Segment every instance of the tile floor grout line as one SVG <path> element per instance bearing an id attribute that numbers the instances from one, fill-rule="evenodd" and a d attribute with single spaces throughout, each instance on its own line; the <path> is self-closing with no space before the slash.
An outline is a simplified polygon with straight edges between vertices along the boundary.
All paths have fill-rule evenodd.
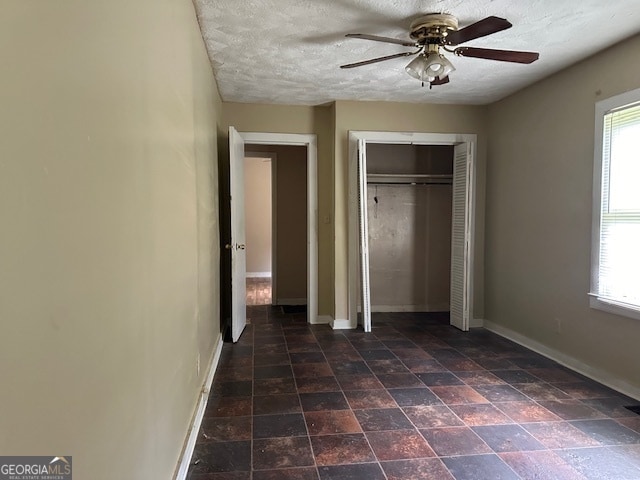
<path id="1" fill-rule="evenodd" d="M 542 470 L 547 472 L 560 467 L 559 473 L 563 478 L 569 471 L 579 475 L 586 467 L 582 466 L 586 455 L 599 455 L 601 459 L 605 452 L 640 452 L 640 433 L 635 423 L 629 423 L 629 419 L 633 420 L 632 415 L 616 416 L 620 414 L 618 405 L 625 399 L 619 393 L 609 390 L 599 390 L 602 386 L 596 383 L 588 382 L 580 377 L 571 378 L 571 372 L 553 363 L 545 365 L 539 355 L 516 347 L 509 351 L 511 343 L 499 342 L 491 342 L 496 338 L 490 335 L 474 336 L 462 336 L 445 325 L 436 323 L 411 327 L 419 316 L 394 316 L 393 319 L 409 318 L 413 320 L 392 325 L 389 321 L 381 322 L 380 336 L 373 335 L 365 340 L 363 333 L 334 335 L 335 333 L 324 335 L 321 329 L 301 323 L 300 319 L 283 316 L 266 307 L 255 311 L 258 316 L 251 324 L 251 339 L 243 341 L 239 351 L 231 345 L 228 351 L 242 352 L 238 357 L 227 353 L 224 360 L 225 374 L 229 371 L 229 376 L 220 378 L 220 383 L 231 383 L 222 387 L 220 398 L 232 398 L 242 391 L 240 384 L 234 386 L 233 382 L 242 382 L 243 373 L 236 377 L 232 372 L 236 365 L 246 365 L 247 354 L 251 360 L 252 375 L 250 411 L 250 465 L 245 477 L 240 473 L 226 475 L 222 474 L 220 478 L 254 478 L 253 460 L 255 425 L 252 420 L 263 415 L 255 415 L 253 398 L 257 397 L 255 371 L 256 350 L 259 346 L 261 337 L 283 336 L 283 343 L 275 343 L 277 350 L 286 349 L 289 369 L 291 374 L 304 427 L 308 443 L 307 447 L 313 460 L 313 466 L 308 467 L 310 472 L 315 472 L 314 478 L 325 478 L 325 474 L 321 476 L 313 450 L 312 436 L 307 423 L 300 390 L 300 376 L 296 376 L 293 371 L 293 359 L 289 348 L 295 345 L 296 335 L 311 335 L 315 342 L 315 349 L 300 348 L 299 353 L 319 351 L 323 354 L 324 364 L 331 368 L 333 385 L 308 383 L 310 393 L 340 392 L 350 415 L 355 417 L 357 410 L 372 410 L 377 411 L 384 408 L 381 403 L 374 408 L 363 404 L 361 409 L 354 409 L 347 397 L 347 391 L 364 392 L 370 389 L 366 384 L 341 384 L 335 370 L 329 366 L 330 358 L 333 363 L 348 362 L 353 360 L 340 360 L 340 346 L 329 341 L 333 337 L 340 342 L 345 341 L 351 351 L 367 369 L 371 378 L 379 381 L 379 375 L 391 375 L 401 372 L 395 366 L 402 367 L 404 374 L 408 370 L 412 375 L 403 378 L 415 378 L 416 384 L 405 385 L 402 376 L 395 376 L 386 377 L 389 387 L 380 383 L 372 390 L 383 392 L 390 398 L 395 410 L 401 412 L 407 423 L 409 430 L 424 439 L 421 430 L 436 430 L 447 427 L 451 421 L 469 429 L 477 436 L 475 428 L 491 427 L 497 432 L 508 432 L 513 430 L 503 430 L 499 427 L 507 426 L 511 429 L 516 428 L 527 434 L 526 439 L 536 440 L 536 450 L 528 450 L 534 446 L 525 439 L 518 449 L 510 449 L 506 452 L 499 452 L 490 447 L 484 438 L 479 438 L 492 454 L 450 456 L 434 454 L 433 460 L 437 459 L 442 471 L 464 475 L 465 468 L 461 462 L 466 458 L 479 457 L 477 467 L 486 469 L 493 465 L 500 467 L 509 478 L 526 478 L 519 473 Z M 448 373 L 462 383 L 456 386 L 465 387 L 478 393 L 485 391 L 485 395 L 491 391 L 517 392 L 522 396 L 516 399 L 514 395 L 502 400 L 498 395 L 491 395 L 496 401 L 485 399 L 487 403 L 446 403 L 418 375 L 422 358 L 418 352 L 399 352 L 409 348 L 407 340 L 412 333 L 419 335 L 421 345 L 411 342 L 428 355 L 431 362 L 424 365 L 428 372 Z M 405 409 L 412 405 L 418 406 L 419 398 L 412 400 L 406 406 L 401 406 L 397 396 L 402 389 L 424 389 L 434 395 L 449 414 L 451 420 L 444 419 L 444 423 L 439 425 L 433 424 L 430 428 L 420 429 L 417 424 L 409 415 Z M 554 444 L 543 443 L 545 429 L 528 429 L 534 426 L 543 424 L 556 425 L 560 428 L 583 426 L 575 440 L 567 446 L 558 448 L 551 448 Z M 442 365 L 438 368 L 438 358 L 446 361 L 447 350 L 451 353 L 456 352 L 466 360 L 473 361 L 475 357 L 469 352 L 481 352 L 480 346 L 492 355 L 484 357 L 487 361 L 477 363 L 481 368 L 470 370 L 452 370 L 456 365 L 455 361 L 445 362 L 449 367 Z M 535 417 L 536 412 L 520 415 L 512 418 L 515 408 L 507 408 L 507 405 L 524 402 L 539 409 L 543 415 L 549 415 L 548 419 Z M 389 478 L 387 472 L 382 467 L 383 463 L 375 452 L 366 431 L 361 431 L 365 443 L 377 461 L 371 462 L 377 466 L 380 477 Z M 388 461 L 398 463 L 408 468 L 411 464 L 418 469 L 416 459 L 405 459 L 404 453 Z M 638 470 L 630 462 L 620 464 L 615 468 L 629 469 L 637 476 Z M 389 359 L 400 363 L 387 363 L 391 371 L 386 371 L 385 363 L 375 363 L 390 353 Z M 515 373 L 506 375 L 506 379 L 517 380 L 510 382 L 493 373 L 497 370 Z M 361 353 L 368 350 L 383 350 L 388 353 L 366 355 L 366 360 Z M 591 465 L 587 468 L 609 468 L 607 463 Z M 493 407 L 485 409 L 465 409 L 466 406 L 481 406 Z M 355 462 L 335 466 L 339 469 L 348 465 L 357 466 L 362 464 Z M 492 411 L 503 417 L 482 417 L 485 413 L 490 415 Z M 429 355 L 433 350 L 440 351 L 445 355 Z M 445 393 L 446 389 L 457 385 L 445 385 L 440 392 Z M 393 427 L 385 427 L 381 432 L 391 432 Z M 520 465 L 515 461 L 519 458 L 526 462 Z M 526 382 L 517 382 L 518 379 L 532 379 Z M 542 459 L 548 459 L 551 463 L 547 466 Z M 485 461 L 487 455 L 496 460 Z M 553 406 L 554 411 L 547 409 L 545 405 Z M 499 378 L 501 383 L 494 383 L 495 377 Z M 333 355 L 326 356 L 331 351 L 337 352 Z M 584 437 L 585 444 L 581 445 L 582 440 L 580 436 Z M 266 353 L 269 349 L 262 349 L 262 354 Z M 465 411 L 472 415 L 467 419 Z M 494 430 L 484 429 L 487 434 Z M 230 404 L 229 399 L 221 404 Z M 447 464 L 443 464 L 442 459 L 447 459 Z M 608 440 L 604 441 L 597 440 L 601 437 Z M 484 388 L 479 387 L 493 387 L 493 390 Z M 296 360 L 305 359 L 303 355 Z M 596 442 L 594 446 L 587 442 Z M 544 478 L 551 478 L 548 473 Z M 425 438 L 426 445 L 431 446 Z M 555 411 L 563 414 L 558 415 Z"/>

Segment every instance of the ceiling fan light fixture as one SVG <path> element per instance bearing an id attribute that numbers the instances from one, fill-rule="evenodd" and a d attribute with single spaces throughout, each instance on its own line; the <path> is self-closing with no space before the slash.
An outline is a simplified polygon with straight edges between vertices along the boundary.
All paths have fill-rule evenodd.
<path id="1" fill-rule="evenodd" d="M 455 70 L 455 68 L 449 60 L 443 55 L 439 53 L 429 53 L 427 56 L 427 63 L 426 63 L 429 76 L 439 77 L 442 78 L 446 76 Z"/>
<path id="2" fill-rule="evenodd" d="M 443 78 L 456 69 L 445 56 L 435 52 L 430 52 L 428 53 L 422 53 L 411 61 L 405 68 L 406 72 L 412 77 L 423 82 L 430 82 L 438 78 Z"/>
<path id="3" fill-rule="evenodd" d="M 408 64 L 405 68 L 406 72 L 412 77 L 418 80 L 426 82 L 431 81 L 428 77 L 427 66 L 427 60 L 425 55 L 421 53 Z"/>

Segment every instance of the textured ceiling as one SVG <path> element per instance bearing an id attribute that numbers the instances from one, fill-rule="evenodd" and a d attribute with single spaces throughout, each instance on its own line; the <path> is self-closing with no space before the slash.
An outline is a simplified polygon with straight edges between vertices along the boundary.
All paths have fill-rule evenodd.
<path id="1" fill-rule="evenodd" d="M 640 32 L 640 0 L 325 0 L 195 0 L 198 17 L 223 100 L 237 102 L 315 105 L 337 100 L 374 100 L 431 103 L 483 104 L 491 103 L 624 39 Z M 413 50 L 399 45 L 344 38 L 345 33 L 363 33 L 408 39 L 408 29 L 412 19 L 431 12 L 451 13 L 458 18 L 460 28 L 491 15 L 508 19 L 514 25 L 511 29 L 468 42 L 465 46 L 534 51 L 540 52 L 540 59 L 530 65 L 525 65 L 449 56 L 456 68 L 449 84 L 428 89 L 406 74 L 404 67 L 412 58 L 401 58 L 352 69 L 339 69 L 340 65 L 381 56 Z"/>

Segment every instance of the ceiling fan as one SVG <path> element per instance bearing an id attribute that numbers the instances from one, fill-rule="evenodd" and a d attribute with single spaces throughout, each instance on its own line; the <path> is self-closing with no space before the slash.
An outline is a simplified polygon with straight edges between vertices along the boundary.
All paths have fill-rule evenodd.
<path id="1" fill-rule="evenodd" d="M 459 45 L 472 40 L 508 29 L 513 25 L 505 19 L 490 16 L 458 30 L 458 19 L 452 15 L 432 13 L 422 16 L 410 24 L 410 40 L 406 40 L 359 33 L 349 33 L 346 37 L 396 44 L 408 47 L 413 47 L 417 50 L 380 57 L 340 66 L 344 69 L 353 68 L 402 57 L 417 55 L 405 68 L 409 75 L 431 86 L 449 83 L 449 74 L 455 70 L 453 64 L 443 55 L 442 50 L 460 56 L 528 64 L 539 59 L 539 53 L 508 50 L 501 50 L 471 47 L 459 47 L 452 49 L 447 47 Z"/>

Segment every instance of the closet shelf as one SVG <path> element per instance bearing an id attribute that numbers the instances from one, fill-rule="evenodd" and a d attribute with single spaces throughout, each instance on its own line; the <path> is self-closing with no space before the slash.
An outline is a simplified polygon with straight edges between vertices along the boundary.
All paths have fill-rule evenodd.
<path id="1" fill-rule="evenodd" d="M 415 184 L 452 184 L 453 178 L 453 174 L 367 174 L 367 184 L 406 184 L 410 185 Z"/>

